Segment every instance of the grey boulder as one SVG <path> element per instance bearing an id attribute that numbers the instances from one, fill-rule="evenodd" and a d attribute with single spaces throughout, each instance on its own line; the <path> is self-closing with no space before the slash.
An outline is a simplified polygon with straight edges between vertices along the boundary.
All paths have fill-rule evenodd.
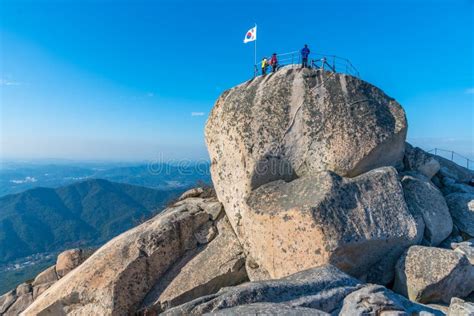
<path id="1" fill-rule="evenodd" d="M 367 274 L 368 282 L 387 283 L 392 280 L 396 261 L 406 248 L 419 242 L 421 236 L 414 218 L 407 208 L 396 170 L 392 167 L 382 167 L 353 178 L 343 178 L 331 172 L 324 172 L 287 182 L 280 180 L 263 185 L 252 193 L 247 201 L 250 210 L 244 223 L 252 238 L 248 240 L 251 250 L 251 254 L 258 266 L 266 270 L 272 278 L 280 278 L 312 267 L 330 264 L 355 277 L 362 277 Z"/>
<path id="2" fill-rule="evenodd" d="M 430 179 L 439 171 L 440 167 L 440 163 L 431 155 L 427 153 L 418 147 L 414 147 L 407 143 L 406 143 L 405 147 L 404 160 L 404 166 L 406 170 L 416 171 Z"/>
<path id="3" fill-rule="evenodd" d="M 408 250 L 399 260 L 396 267 L 396 275 L 394 287 L 395 291 L 407 297 L 411 300 L 423 303 L 449 303 L 452 297 L 465 297 L 474 290 L 474 269 L 464 254 L 450 250 L 432 247 L 416 246 L 412 246 Z"/>
<path id="4" fill-rule="evenodd" d="M 200 315 L 206 313 L 215 312 L 239 306 L 260 303 L 283 304 L 291 308 L 302 307 L 308 307 L 315 310 L 315 314 L 321 311 L 329 313 L 338 310 L 343 299 L 350 293 L 358 289 L 362 286 L 360 281 L 349 276 L 332 266 L 328 265 L 323 267 L 306 270 L 278 280 L 270 280 L 245 283 L 239 286 L 223 288 L 217 294 L 205 296 L 168 310 L 163 313 L 163 315 Z"/>
<path id="5" fill-rule="evenodd" d="M 473 266 L 474 264 L 474 239 L 471 239 L 466 241 L 455 243 L 451 243 L 451 247 L 453 250 L 465 255 Z"/>
<path id="6" fill-rule="evenodd" d="M 461 231 L 473 237 L 474 237 L 474 194 L 464 193 L 453 193 L 446 196 L 446 201 L 450 211 L 453 221 L 459 229 Z"/>
<path id="7" fill-rule="evenodd" d="M 474 316 L 474 305 L 472 302 L 468 302 L 463 300 L 459 298 L 452 298 L 450 303 L 448 312 L 448 316 Z"/>
<path id="8" fill-rule="evenodd" d="M 339 314 L 341 316 L 354 316 L 377 315 L 397 315 L 401 316 L 418 315 L 422 313 L 425 315 L 445 315 L 441 311 L 424 305 L 415 303 L 410 301 L 404 297 L 395 293 L 380 285 L 374 285 L 370 284 L 350 294 L 344 299 L 342 308 Z"/>
<path id="9" fill-rule="evenodd" d="M 204 314 L 204 315 L 225 316 L 239 316 L 243 315 L 250 316 L 275 315 L 282 316 L 329 316 L 330 314 L 312 308 L 300 307 L 292 307 L 284 304 L 274 303 L 256 303 L 250 304 L 242 305 L 213 312 Z"/>
<path id="10" fill-rule="evenodd" d="M 446 202 L 442 194 L 429 180 L 415 177 L 410 175 L 407 175 L 402 178 L 402 184 L 405 198 L 408 208 L 415 218 L 423 222 L 424 225 L 423 244 L 430 246 L 437 246 L 451 234 L 453 226 L 453 222 Z"/>

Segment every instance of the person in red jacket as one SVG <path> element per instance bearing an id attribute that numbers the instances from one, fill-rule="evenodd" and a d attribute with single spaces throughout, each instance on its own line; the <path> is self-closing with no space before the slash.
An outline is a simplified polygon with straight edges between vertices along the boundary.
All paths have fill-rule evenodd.
<path id="1" fill-rule="evenodd" d="M 276 72 L 278 65 L 278 61 L 276 52 L 275 54 L 274 52 L 270 60 L 270 64 L 272 67 L 272 71 L 273 73 Z"/>

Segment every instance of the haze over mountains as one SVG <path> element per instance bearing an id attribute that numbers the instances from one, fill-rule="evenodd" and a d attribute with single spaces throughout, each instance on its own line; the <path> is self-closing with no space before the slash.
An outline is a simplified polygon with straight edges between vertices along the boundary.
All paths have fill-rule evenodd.
<path id="1" fill-rule="evenodd" d="M 47 162 L 3 162 L 0 169 L 0 196 L 21 192 L 36 187 L 46 187 L 55 188 L 83 180 L 95 178 L 104 179 L 116 182 L 144 186 L 161 190 L 176 189 L 184 189 L 193 185 L 199 180 L 210 182 L 209 167 L 208 162 L 198 163 L 175 164 L 167 163 L 148 164 L 112 163 L 89 163 L 73 162 L 69 163 Z"/>

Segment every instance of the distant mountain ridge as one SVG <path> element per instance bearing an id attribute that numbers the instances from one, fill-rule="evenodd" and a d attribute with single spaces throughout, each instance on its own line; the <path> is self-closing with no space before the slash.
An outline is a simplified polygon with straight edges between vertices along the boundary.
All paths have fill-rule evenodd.
<path id="1" fill-rule="evenodd" d="M 171 199 L 177 196 L 181 190 L 176 189 L 163 191 L 127 184 L 116 183 L 100 179 L 90 179 L 55 189 L 39 187 L 18 194 L 8 195 L 0 198 L 0 264 L 36 253 L 55 251 L 76 245 L 92 245 L 101 243 L 136 225 L 137 221 L 152 214 L 161 209 Z"/>
<path id="2" fill-rule="evenodd" d="M 164 163 L 129 165 L 122 163 L 100 163 L 102 164 L 72 163 L 67 165 L 63 164 L 46 164 L 22 162 L 13 163 L 0 164 L 0 197 L 10 194 L 16 194 L 37 187 L 59 188 L 79 181 L 90 179 L 103 179 L 115 182 L 143 186 L 161 190 L 179 189 L 184 189 L 193 185 L 199 180 L 210 183 L 209 163 L 205 162 L 199 163 L 195 162 L 184 165 L 177 165 L 168 163 Z"/>

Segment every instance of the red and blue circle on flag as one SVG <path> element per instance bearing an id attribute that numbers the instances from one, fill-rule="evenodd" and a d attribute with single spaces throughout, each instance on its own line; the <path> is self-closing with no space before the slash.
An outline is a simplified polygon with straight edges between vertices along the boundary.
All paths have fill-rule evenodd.
<path id="1" fill-rule="evenodd" d="M 248 39 L 252 38 L 253 33 L 249 31 L 246 36 L 247 40 Z"/>

